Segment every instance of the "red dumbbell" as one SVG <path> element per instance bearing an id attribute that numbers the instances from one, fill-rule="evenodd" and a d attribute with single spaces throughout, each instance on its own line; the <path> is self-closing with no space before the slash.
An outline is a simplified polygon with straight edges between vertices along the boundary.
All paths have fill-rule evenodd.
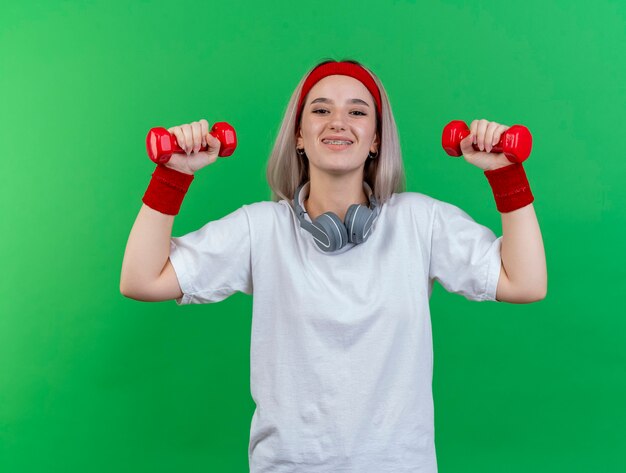
<path id="1" fill-rule="evenodd" d="M 175 135 L 167 131 L 167 129 L 160 127 L 156 127 L 149 130 L 146 140 L 146 146 L 148 155 L 153 162 L 160 164 L 168 162 L 172 154 L 177 153 L 185 153 L 185 151 L 179 146 Z M 218 156 L 225 157 L 232 155 L 237 145 L 237 140 L 234 128 L 229 124 L 225 122 L 216 122 L 212 128 L 210 134 L 218 139 L 221 144 Z M 208 151 L 208 145 L 205 145 L 198 151 Z"/>
<path id="2" fill-rule="evenodd" d="M 513 125 L 502 134 L 498 143 L 491 149 L 490 153 L 504 153 L 508 160 L 512 163 L 520 163 L 527 159 L 530 154 L 532 146 L 532 136 L 528 128 L 521 125 Z M 466 123 L 460 120 L 453 120 L 444 127 L 442 137 L 442 146 L 448 155 L 458 157 L 462 155 L 459 143 L 471 133 Z M 472 144 L 474 150 L 480 151 L 477 144 Z"/>

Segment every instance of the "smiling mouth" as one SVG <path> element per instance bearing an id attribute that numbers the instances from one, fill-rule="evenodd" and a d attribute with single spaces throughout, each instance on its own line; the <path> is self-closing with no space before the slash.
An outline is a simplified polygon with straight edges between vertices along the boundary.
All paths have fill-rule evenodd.
<path id="1" fill-rule="evenodd" d="M 352 142 L 348 140 L 332 140 L 324 139 L 326 140 L 322 140 L 322 142 L 325 146 L 331 150 L 335 151 L 339 151 L 347 149 L 351 144 L 352 146 Z"/>
<path id="2" fill-rule="evenodd" d="M 348 140 L 334 140 L 326 139 L 321 141 L 325 144 L 338 145 L 348 145 L 352 144 L 352 142 Z"/>

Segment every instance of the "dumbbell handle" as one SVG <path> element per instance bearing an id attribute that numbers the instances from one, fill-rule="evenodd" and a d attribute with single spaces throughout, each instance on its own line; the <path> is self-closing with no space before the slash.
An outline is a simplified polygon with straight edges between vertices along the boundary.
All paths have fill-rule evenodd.
<path id="1" fill-rule="evenodd" d="M 528 128 L 522 125 L 513 125 L 502 134 L 498 143 L 491 149 L 490 153 L 504 153 L 508 160 L 513 163 L 520 163 L 527 159 L 530 154 L 532 147 L 532 136 Z M 462 155 L 459 143 L 471 133 L 466 123 L 460 120 L 453 120 L 444 127 L 442 138 L 442 146 L 448 155 L 457 157 Z M 473 149 L 480 152 L 478 145 L 472 143 Z"/>
<path id="2" fill-rule="evenodd" d="M 160 164 L 168 162 L 174 153 L 185 153 L 185 151 L 179 146 L 175 135 L 170 133 L 167 129 L 160 127 L 156 127 L 149 130 L 146 139 L 146 147 L 148 155 L 153 162 Z M 229 124 L 225 122 L 216 122 L 212 128 L 210 134 L 219 140 L 221 144 L 218 156 L 225 157 L 232 155 L 237 145 L 237 140 L 234 128 Z M 208 151 L 208 144 L 201 147 L 199 151 Z"/>

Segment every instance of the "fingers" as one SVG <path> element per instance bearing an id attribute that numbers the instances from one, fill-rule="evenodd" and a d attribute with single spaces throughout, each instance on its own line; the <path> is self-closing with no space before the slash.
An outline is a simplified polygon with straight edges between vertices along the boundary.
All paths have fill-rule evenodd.
<path id="1" fill-rule="evenodd" d="M 201 127 L 202 147 L 206 146 L 207 142 L 207 138 L 208 132 L 209 134 L 208 127 L 209 125 L 207 120 L 201 118 L 200 123 Z"/>
<path id="2" fill-rule="evenodd" d="M 460 141 L 460 148 L 463 155 L 469 155 L 475 152 L 476 152 L 472 147 L 472 140 L 473 136 L 470 132 L 465 138 Z"/>
<path id="3" fill-rule="evenodd" d="M 500 141 L 501 136 L 507 128 L 505 125 L 502 125 L 495 122 L 490 122 L 487 127 L 485 135 L 485 151 L 490 152 L 495 145 Z"/>
<path id="4" fill-rule="evenodd" d="M 207 136 L 207 143 L 209 146 L 209 150 L 207 151 L 219 150 L 221 146 L 221 143 L 218 138 L 209 133 Z"/>
<path id="5" fill-rule="evenodd" d="M 492 148 L 497 142 L 497 140 L 494 144 L 494 136 L 495 132 L 500 125 L 494 122 L 489 122 L 486 129 L 484 142 L 485 144 L 485 151 L 490 152 Z M 498 137 L 499 139 L 499 134 Z"/>
<path id="6" fill-rule="evenodd" d="M 485 133 L 489 122 L 484 119 L 480 120 L 474 120 L 471 125 L 470 130 L 474 137 L 473 143 L 477 145 L 480 151 L 485 151 Z"/>
<path id="7" fill-rule="evenodd" d="M 197 153 L 200 149 L 202 145 L 202 134 L 201 123 L 197 122 L 192 122 L 191 126 L 192 134 L 192 144 L 191 148 L 193 153 Z"/>
<path id="8" fill-rule="evenodd" d="M 490 152 L 492 149 L 500 140 L 501 135 L 510 127 L 495 122 L 490 122 L 484 119 L 471 121 L 470 130 L 470 135 L 474 136 L 473 144 L 476 144 L 480 151 Z"/>
<path id="9" fill-rule="evenodd" d="M 185 148 L 184 146 L 183 148 L 188 155 L 189 155 L 193 148 L 193 137 L 192 128 L 190 124 L 185 124 L 180 127 L 182 128 L 181 129 L 184 137 Z"/>
<path id="10" fill-rule="evenodd" d="M 172 127 L 167 130 L 175 136 L 178 144 L 187 155 L 198 152 L 202 146 L 206 146 L 209 125 L 207 120 L 203 119 L 191 123 Z"/>
<path id="11" fill-rule="evenodd" d="M 176 137 L 176 141 L 179 147 L 183 149 L 184 152 L 188 154 L 185 134 L 183 130 L 184 124 L 179 126 L 175 126 L 168 129 L 168 131 Z"/>

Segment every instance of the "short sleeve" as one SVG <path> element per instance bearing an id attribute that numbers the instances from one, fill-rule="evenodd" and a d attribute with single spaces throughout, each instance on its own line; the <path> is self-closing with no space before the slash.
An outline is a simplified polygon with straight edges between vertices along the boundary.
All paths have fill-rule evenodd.
<path id="1" fill-rule="evenodd" d="M 492 230 L 476 222 L 466 213 L 458 207 L 442 201 L 434 201 L 429 276 L 430 280 L 437 280 L 449 292 L 460 294 L 470 300 L 479 301 L 496 301 L 496 291 L 501 269 L 501 247 L 502 237 L 497 238 Z"/>
<path id="2" fill-rule="evenodd" d="M 252 295 L 251 264 L 251 247 L 250 228 L 248 216 L 244 206 L 218 220 L 212 221 L 195 231 L 180 237 L 172 237 L 170 241 L 170 260 L 175 271 L 183 293 L 182 297 L 175 300 L 178 305 L 220 302 L 237 291 Z"/>

